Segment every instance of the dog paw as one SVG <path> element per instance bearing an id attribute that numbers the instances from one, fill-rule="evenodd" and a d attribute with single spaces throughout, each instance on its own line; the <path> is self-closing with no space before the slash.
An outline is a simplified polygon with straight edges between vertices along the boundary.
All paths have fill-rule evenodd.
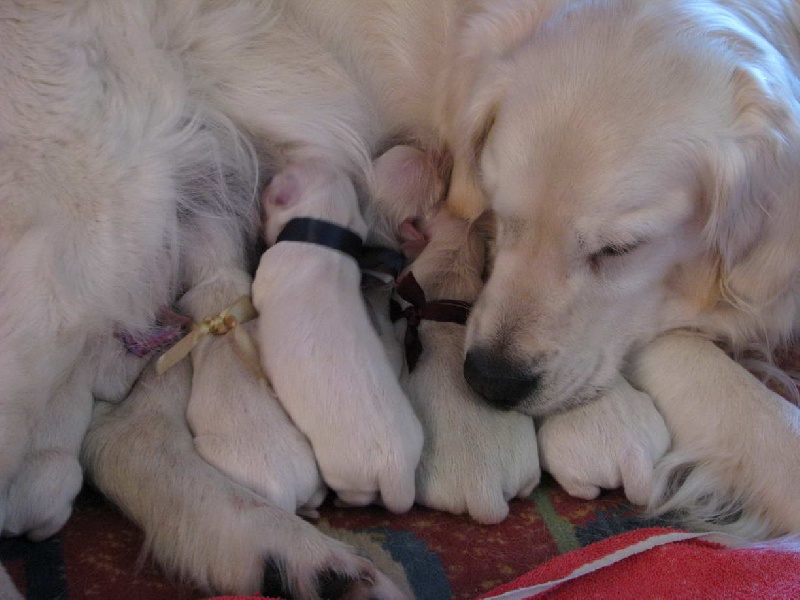
<path id="1" fill-rule="evenodd" d="M 535 432 L 532 419 L 518 413 L 502 412 L 480 405 L 468 403 L 467 399 L 457 412 L 448 413 L 447 417 L 430 412 L 423 417 L 428 435 L 416 479 L 418 503 L 435 509 L 458 514 L 466 513 L 481 524 L 499 523 L 508 515 L 510 498 L 528 496 L 540 479 L 540 472 Z M 436 415 L 437 422 L 430 420 Z"/>
<path id="2" fill-rule="evenodd" d="M 27 458 L 25 464 L 9 488 L 6 518 L 3 524 L 4 533 L 14 536 L 23 534 L 33 541 L 40 541 L 53 535 L 63 527 L 71 514 L 73 501 L 80 490 L 83 480 L 82 471 L 76 456 L 63 451 L 49 450 L 35 453 Z"/>
<path id="3" fill-rule="evenodd" d="M 410 600 L 410 594 L 381 571 L 369 560 L 357 554 L 355 549 L 325 534 L 315 527 L 299 518 L 257 501 L 249 501 L 238 514 L 236 525 L 246 527 L 246 534 L 236 539 L 227 533 L 217 541 L 242 557 L 249 556 L 257 561 L 261 555 L 259 591 L 268 596 L 310 599 L 363 599 Z M 230 583 L 217 586 L 223 589 L 236 589 L 241 587 L 241 581 L 231 581 L 231 572 L 217 570 L 221 565 L 215 564 L 215 571 Z M 225 553 L 228 561 L 236 559 Z M 243 560 L 242 564 L 247 565 L 248 560 Z"/>

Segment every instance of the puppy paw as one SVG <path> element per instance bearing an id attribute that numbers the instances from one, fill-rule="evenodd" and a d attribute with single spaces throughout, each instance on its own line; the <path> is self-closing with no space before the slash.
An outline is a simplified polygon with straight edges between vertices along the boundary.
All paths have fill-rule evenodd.
<path id="1" fill-rule="evenodd" d="M 320 468 L 326 482 L 337 495 L 337 501 L 340 506 L 358 507 L 376 503 L 397 514 L 407 512 L 413 505 L 415 497 L 415 473 L 423 445 L 421 426 L 417 425 L 393 440 L 387 435 L 384 442 L 385 452 L 391 460 L 375 460 L 370 464 L 369 458 L 358 464 L 351 461 L 345 463 L 341 460 L 320 458 Z M 375 448 L 382 446 L 375 440 L 368 445 Z M 364 477 L 367 468 L 375 474 L 371 477 Z"/>
<path id="2" fill-rule="evenodd" d="M 614 489 L 622 487 L 628 499 L 635 504 L 646 505 L 651 495 L 654 464 L 669 449 L 670 435 L 650 396 L 633 389 L 625 379 L 619 378 L 615 385 L 601 397 L 588 404 L 542 418 L 538 433 L 541 464 L 571 496 L 587 500 L 596 498 L 602 489 Z"/>
<path id="3" fill-rule="evenodd" d="M 573 497 L 585 500 L 592 500 L 598 497 L 602 490 L 599 486 L 567 479 L 563 478 L 559 479 L 555 479 L 568 494 Z"/>
<path id="4" fill-rule="evenodd" d="M 478 522 L 485 524 L 497 523 L 505 519 L 509 512 L 508 499 L 527 496 L 540 481 L 540 472 L 535 432 L 532 419 L 519 413 L 501 412 L 465 398 L 458 398 L 463 402 L 453 410 L 439 412 L 443 405 L 438 399 L 426 398 L 427 410 L 418 405 L 427 434 L 426 441 L 416 478 L 417 490 L 416 501 L 424 506 L 457 514 L 467 513 Z"/>

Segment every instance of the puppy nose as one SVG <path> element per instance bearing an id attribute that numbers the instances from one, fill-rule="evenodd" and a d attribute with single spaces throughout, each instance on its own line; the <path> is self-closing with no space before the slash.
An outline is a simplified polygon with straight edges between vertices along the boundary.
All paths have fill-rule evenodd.
<path id="1" fill-rule="evenodd" d="M 497 354 L 484 349 L 474 349 L 467 352 L 464 364 L 464 377 L 473 390 L 491 404 L 501 409 L 512 409 L 528 396 L 535 391 L 540 378 L 524 367 Z"/>

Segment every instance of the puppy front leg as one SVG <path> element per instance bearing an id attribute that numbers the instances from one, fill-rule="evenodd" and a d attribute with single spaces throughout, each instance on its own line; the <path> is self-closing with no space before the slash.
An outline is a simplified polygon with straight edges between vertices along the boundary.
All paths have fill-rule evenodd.
<path id="1" fill-rule="evenodd" d="M 800 531 L 800 409 L 771 391 L 710 341 L 688 333 L 675 332 L 660 337 L 639 352 L 632 366 L 632 381 L 653 397 L 673 436 L 673 449 L 657 467 L 652 508 L 658 512 L 676 511 L 693 525 L 727 529 L 752 537 Z"/>
<path id="2" fill-rule="evenodd" d="M 587 404 L 545 417 L 541 420 L 538 437 L 542 467 L 552 475 L 570 495 L 588 500 L 597 497 L 602 489 L 614 489 L 622 486 L 628 499 L 635 504 L 647 504 L 651 494 L 654 464 L 666 453 L 670 444 L 669 431 L 648 395 L 634 389 L 625 379 L 619 376 L 612 386 L 599 398 Z"/>

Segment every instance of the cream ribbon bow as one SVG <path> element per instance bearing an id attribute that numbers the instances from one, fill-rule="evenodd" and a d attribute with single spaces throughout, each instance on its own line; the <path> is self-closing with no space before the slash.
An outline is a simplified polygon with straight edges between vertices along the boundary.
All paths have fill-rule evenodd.
<path id="1" fill-rule="evenodd" d="M 224 335 L 231 333 L 230 339 L 236 353 L 252 373 L 259 379 L 265 379 L 260 363 L 258 349 L 254 341 L 245 329 L 237 326 L 258 317 L 258 313 L 252 303 L 250 296 L 245 295 L 239 298 L 235 303 L 218 314 L 207 318 L 193 326 L 192 330 L 159 358 L 156 363 L 156 373 L 161 375 L 181 361 L 208 335 Z"/>

